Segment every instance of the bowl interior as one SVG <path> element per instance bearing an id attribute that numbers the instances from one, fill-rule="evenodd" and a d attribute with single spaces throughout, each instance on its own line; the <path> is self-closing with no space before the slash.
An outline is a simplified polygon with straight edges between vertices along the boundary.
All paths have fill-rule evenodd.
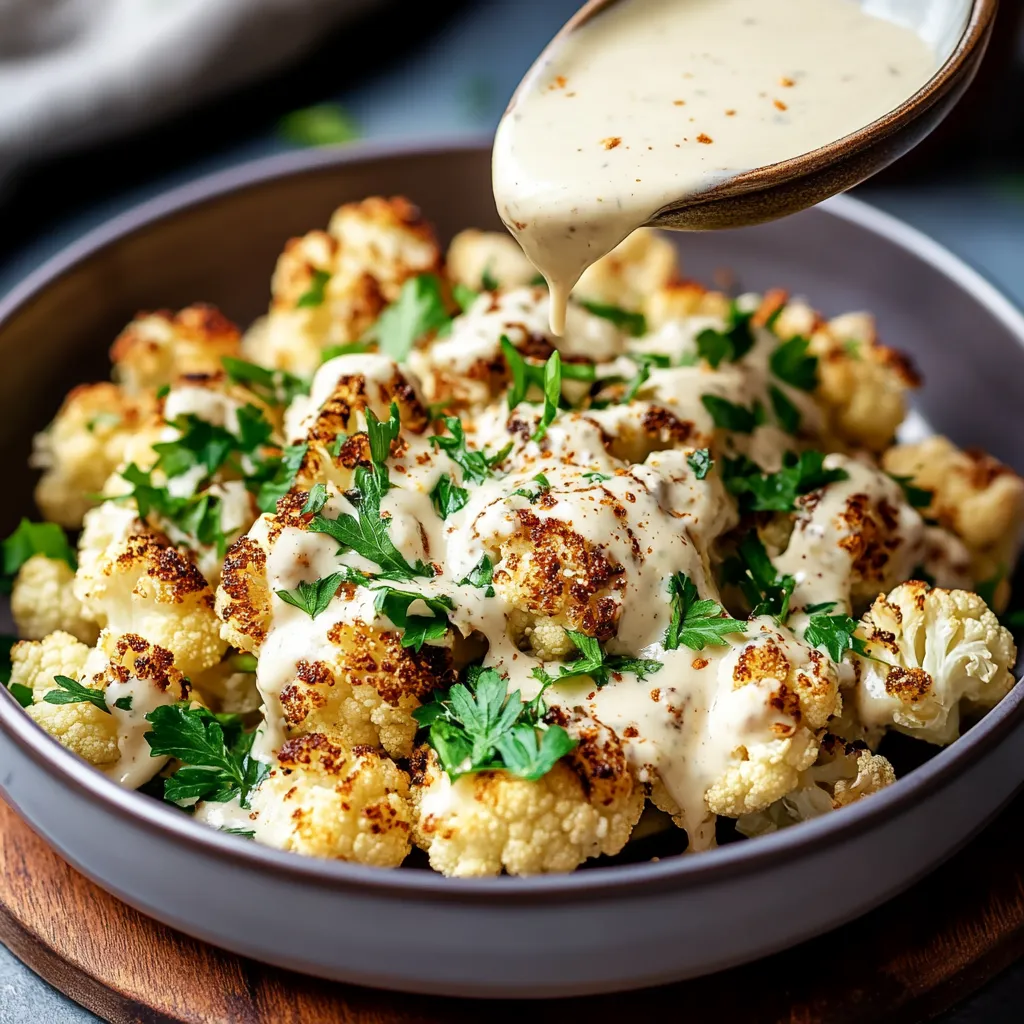
<path id="1" fill-rule="evenodd" d="M 860 6 L 869 14 L 912 29 L 926 42 L 936 55 L 938 68 L 951 56 L 965 29 L 975 0 L 859 0 Z"/>

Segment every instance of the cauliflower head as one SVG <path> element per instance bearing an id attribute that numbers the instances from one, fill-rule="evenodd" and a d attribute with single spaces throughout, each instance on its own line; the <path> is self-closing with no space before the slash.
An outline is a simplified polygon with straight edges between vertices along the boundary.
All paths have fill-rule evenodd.
<path id="1" fill-rule="evenodd" d="M 868 728 L 890 728 L 943 746 L 958 738 L 962 711 L 991 708 L 1003 698 L 1014 685 L 1013 667 L 1017 651 L 1012 636 L 977 594 L 960 590 L 942 590 L 916 580 L 897 586 L 888 596 L 880 595 L 861 620 L 859 632 L 864 637 L 869 657 L 851 654 L 857 680 L 852 698 L 858 718 Z"/>
<path id="2" fill-rule="evenodd" d="M 662 234 L 650 228 L 640 228 L 585 271 L 574 288 L 574 296 L 584 301 L 616 306 L 629 310 L 641 310 L 650 294 L 674 281 L 678 272 L 675 246 Z"/>
<path id="3" fill-rule="evenodd" d="M 409 853 L 412 817 L 408 796 L 408 776 L 388 758 L 367 747 L 344 748 L 315 732 L 285 741 L 266 779 L 251 797 L 250 804 L 255 817 L 255 839 L 264 844 L 306 855 L 350 861 L 381 867 L 397 867 Z"/>
<path id="4" fill-rule="evenodd" d="M 100 631 L 95 622 L 86 617 L 81 604 L 73 590 L 74 572 L 66 561 L 37 554 L 28 559 L 22 566 L 16 578 L 11 596 L 11 609 L 20 639 L 41 640 L 48 635 L 58 631 L 71 634 L 86 644 L 94 644 Z"/>
<path id="5" fill-rule="evenodd" d="M 475 290 L 486 290 L 484 284 L 494 282 L 497 286 L 507 289 L 530 285 L 537 276 L 537 271 L 529 261 L 513 238 L 505 232 L 485 232 L 469 228 L 455 235 L 447 250 L 445 267 L 448 278 L 453 282 Z"/>

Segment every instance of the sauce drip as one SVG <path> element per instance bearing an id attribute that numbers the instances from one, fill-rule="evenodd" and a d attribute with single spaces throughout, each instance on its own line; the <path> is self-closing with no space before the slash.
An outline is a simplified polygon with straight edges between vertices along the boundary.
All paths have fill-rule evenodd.
<path id="1" fill-rule="evenodd" d="M 562 335 L 568 295 L 583 271 L 668 204 L 700 193 L 737 174 L 801 155 L 856 131 L 900 105 L 935 73 L 937 61 L 927 44 L 911 30 L 865 13 L 854 0 L 620 0 L 576 29 L 529 71 L 499 126 L 493 149 L 493 188 L 499 214 L 551 287 L 551 330 Z"/>

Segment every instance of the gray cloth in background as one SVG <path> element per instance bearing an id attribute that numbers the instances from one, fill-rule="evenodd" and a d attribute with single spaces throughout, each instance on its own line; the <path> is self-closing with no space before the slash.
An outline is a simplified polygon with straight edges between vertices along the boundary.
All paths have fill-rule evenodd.
<path id="1" fill-rule="evenodd" d="M 383 0 L 0 0 L 0 179 L 18 163 L 143 126 L 297 57 L 327 29 Z"/>

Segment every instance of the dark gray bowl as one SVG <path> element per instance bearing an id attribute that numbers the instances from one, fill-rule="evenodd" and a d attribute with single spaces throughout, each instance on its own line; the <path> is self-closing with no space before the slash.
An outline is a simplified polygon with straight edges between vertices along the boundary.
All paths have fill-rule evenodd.
<path id="1" fill-rule="evenodd" d="M 331 978 L 390 988 L 461 995 L 537 997 L 608 991 L 683 979 L 765 955 L 837 926 L 904 889 L 964 843 L 1009 799 L 1024 778 L 1024 687 L 1019 687 L 963 738 L 884 792 L 843 811 L 784 832 L 697 856 L 529 879 L 453 880 L 416 870 L 386 871 L 299 858 L 217 833 L 139 794 L 123 791 L 52 741 L 6 696 L 0 697 L 0 790 L 26 820 L 82 872 L 135 907 L 183 931 L 255 958 Z M 32 432 L 45 424 L 69 384 L 102 371 L 104 348 L 136 309 L 179 306 L 204 298 L 243 322 L 265 309 L 273 260 L 288 236 L 325 223 L 336 204 L 377 192 L 413 196 L 446 237 L 462 226 L 498 226 L 489 187 L 489 152 L 478 146 L 417 150 L 372 145 L 272 158 L 199 181 L 120 217 L 71 246 L 0 302 L 0 345 L 5 357 L 0 399 L 9 413 L 0 424 L 0 451 L 9 482 L 2 529 L 30 507 L 29 477 L 23 466 Z M 1024 468 L 1024 407 L 1015 393 L 1024 373 L 1024 318 L 972 270 L 919 233 L 856 201 L 842 198 L 780 222 L 738 231 L 679 236 L 688 275 L 706 280 L 727 266 L 747 289 L 781 285 L 810 297 L 826 314 L 865 307 L 877 312 L 885 338 L 917 357 L 929 380 L 920 408 L 936 428 Z"/>

